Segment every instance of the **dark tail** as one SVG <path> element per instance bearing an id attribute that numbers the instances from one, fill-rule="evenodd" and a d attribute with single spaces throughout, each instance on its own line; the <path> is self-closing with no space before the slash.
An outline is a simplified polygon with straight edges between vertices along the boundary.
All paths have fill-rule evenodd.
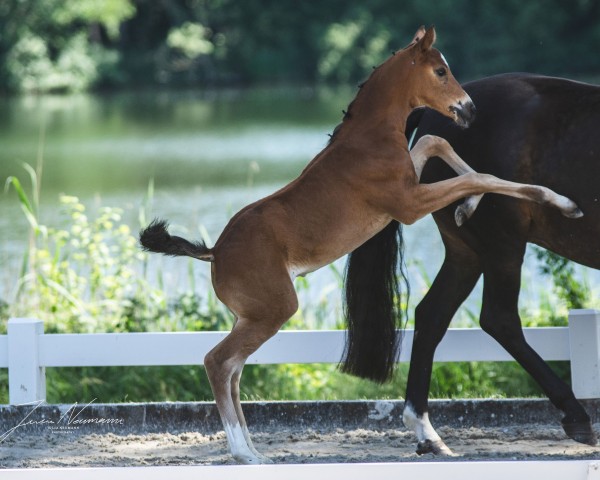
<path id="1" fill-rule="evenodd" d="M 403 329 L 408 313 L 401 308 L 401 292 L 398 274 L 406 288 L 406 304 L 410 294 L 410 287 L 404 265 L 404 247 L 402 233 L 402 224 L 393 220 L 389 225 L 350 254 L 348 258 L 344 280 L 345 286 L 345 303 L 344 307 L 347 324 L 346 344 L 341 363 L 341 371 L 382 383 L 390 379 L 400 352 L 402 338 L 397 329 Z M 416 130 L 426 109 L 417 109 L 408 117 L 405 131 L 408 139 L 414 144 Z"/>
<path id="2" fill-rule="evenodd" d="M 390 379 L 399 354 L 402 337 L 396 330 L 403 327 L 403 319 L 407 314 L 401 307 L 399 274 L 406 286 L 407 300 L 409 293 L 409 285 L 403 262 L 403 251 L 402 224 L 393 220 L 389 225 L 350 254 L 347 263 L 345 275 L 345 314 L 347 321 L 347 333 L 346 344 L 341 366 L 343 372 L 382 383 Z"/>
<path id="3" fill-rule="evenodd" d="M 212 252 L 202 241 L 192 242 L 177 236 L 171 236 L 168 232 L 168 222 L 156 219 L 151 222 L 149 226 L 140 231 L 140 243 L 145 251 L 160 253 L 171 256 L 189 256 L 198 259 L 211 262 L 214 260 Z"/>

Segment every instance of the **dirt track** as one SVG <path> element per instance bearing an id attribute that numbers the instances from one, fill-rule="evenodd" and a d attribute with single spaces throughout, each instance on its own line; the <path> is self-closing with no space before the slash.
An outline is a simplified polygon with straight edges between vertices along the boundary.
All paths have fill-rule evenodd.
<path id="1" fill-rule="evenodd" d="M 228 453 L 224 432 L 206 436 L 199 433 L 127 435 L 104 434 L 76 435 L 54 432 L 33 435 L 16 432 L 0 444 L 0 464 L 1 468 L 89 466 L 195 465 L 202 464 L 224 464 L 233 463 Z M 409 461 L 431 461 L 436 459 L 429 454 L 421 457 L 415 454 L 415 440 L 413 434 L 404 429 L 368 430 L 337 430 L 324 432 L 309 430 L 280 430 L 275 433 L 253 432 L 254 442 L 257 448 L 277 463 L 386 462 Z M 458 456 L 446 461 L 465 460 L 600 459 L 600 449 L 579 444 L 567 439 L 559 426 L 526 425 L 501 428 L 458 428 L 442 427 L 437 430 Z M 600 425 L 595 424 L 597 432 Z"/>

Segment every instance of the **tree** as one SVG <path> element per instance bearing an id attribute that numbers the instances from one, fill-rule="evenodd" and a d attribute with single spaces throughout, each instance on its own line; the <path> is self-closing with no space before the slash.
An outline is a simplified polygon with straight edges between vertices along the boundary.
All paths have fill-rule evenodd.
<path id="1" fill-rule="evenodd" d="M 4 88 L 23 91 L 66 91 L 87 89 L 100 79 L 109 77 L 110 70 L 116 68 L 119 56 L 111 46 L 118 38 L 121 23 L 135 14 L 135 8 L 130 0 L 6 0 L 0 8 L 0 28 L 3 34 L 0 40 L 0 80 Z"/>

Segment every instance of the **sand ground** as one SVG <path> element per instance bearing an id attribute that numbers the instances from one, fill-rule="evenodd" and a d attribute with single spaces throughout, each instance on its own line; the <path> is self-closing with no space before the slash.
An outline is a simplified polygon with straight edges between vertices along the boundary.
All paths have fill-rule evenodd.
<path id="1" fill-rule="evenodd" d="M 228 464 L 234 463 L 228 453 L 224 432 L 208 435 L 198 433 L 127 435 L 104 434 L 74 435 L 69 433 L 51 432 L 35 435 L 26 435 L 16 432 L 0 444 L 0 468 L 72 467 Z M 319 463 L 429 461 L 437 459 L 432 455 L 419 456 L 415 453 L 416 441 L 414 435 L 405 429 L 367 430 L 346 430 L 339 428 L 333 431 L 302 430 L 254 431 L 253 437 L 256 448 L 277 463 Z M 526 425 L 498 428 L 439 428 L 438 432 L 457 456 L 443 461 L 469 460 L 600 459 L 600 447 L 591 447 L 579 444 L 566 438 L 560 426 Z"/>

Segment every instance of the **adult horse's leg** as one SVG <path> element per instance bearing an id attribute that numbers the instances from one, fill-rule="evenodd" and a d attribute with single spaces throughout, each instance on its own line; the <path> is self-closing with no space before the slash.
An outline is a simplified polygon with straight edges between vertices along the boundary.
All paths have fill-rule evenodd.
<path id="1" fill-rule="evenodd" d="M 446 256 L 444 262 L 429 291 L 416 308 L 415 313 L 415 329 L 407 387 L 403 420 L 406 426 L 414 431 L 418 440 L 417 453 L 433 453 L 443 455 L 452 455 L 451 451 L 443 442 L 429 421 L 427 403 L 434 353 L 445 333 L 455 312 L 470 293 L 481 274 L 479 260 L 476 254 L 465 245 L 445 238 L 446 244 Z"/>
<path id="2" fill-rule="evenodd" d="M 484 280 L 483 303 L 480 321 L 482 329 L 495 338 L 537 382 L 553 404 L 566 414 L 561 423 L 568 437 L 585 444 L 596 445 L 597 441 L 591 425 L 590 418 L 582 406 L 576 399 L 571 388 L 560 379 L 539 355 L 528 344 L 524 336 L 518 311 L 518 298 L 520 287 L 522 261 L 525 250 L 525 242 L 520 246 L 514 246 L 489 251 L 494 253 L 483 261 Z"/>

